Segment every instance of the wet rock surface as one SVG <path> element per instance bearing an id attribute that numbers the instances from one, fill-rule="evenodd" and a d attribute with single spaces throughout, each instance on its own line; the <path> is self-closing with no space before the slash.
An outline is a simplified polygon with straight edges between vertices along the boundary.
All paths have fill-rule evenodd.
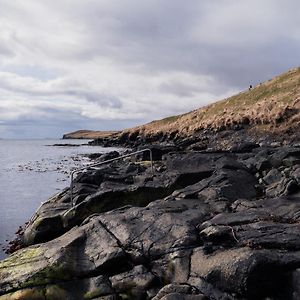
<path id="1" fill-rule="evenodd" d="M 26 226 L 24 234 L 24 248 L 16 252 L 0 263 L 0 299 L 153 299 L 157 300 L 198 299 L 299 299 L 300 267 L 300 149 L 295 145 L 266 145 L 255 143 L 239 143 L 225 149 L 207 147 L 198 152 L 191 150 L 193 143 L 185 139 L 185 149 L 179 149 L 178 145 L 153 146 L 154 175 L 147 155 L 141 155 L 134 161 L 127 159 L 83 172 L 76 177 L 71 198 L 71 190 L 67 188 L 44 203 Z M 118 156 L 112 153 L 106 159 Z M 200 145 L 198 139 L 193 145 Z"/>

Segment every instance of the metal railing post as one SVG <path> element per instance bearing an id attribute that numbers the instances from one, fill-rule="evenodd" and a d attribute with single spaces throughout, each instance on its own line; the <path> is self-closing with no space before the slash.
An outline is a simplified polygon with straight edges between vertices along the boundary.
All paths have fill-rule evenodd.
<path id="1" fill-rule="evenodd" d="M 74 177 L 73 179 L 75 171 L 72 171 L 71 173 L 71 177 L 70 190 L 71 196 L 70 194 L 72 206 L 74 206 L 73 201 L 73 181 Z"/>
<path id="2" fill-rule="evenodd" d="M 73 207 L 74 205 L 73 200 L 74 174 L 87 169 L 97 167 L 95 166 L 99 166 L 115 161 L 125 158 L 130 157 L 134 155 L 148 151 L 149 151 L 150 155 L 151 169 L 152 176 L 154 176 L 154 168 L 153 161 L 152 150 L 148 148 L 147 149 L 143 149 L 129 154 L 124 155 L 111 159 L 105 161 L 92 164 L 86 166 L 82 168 L 76 169 L 78 170 L 73 170 L 71 173 L 70 193 L 71 203 Z"/>
<path id="3" fill-rule="evenodd" d="M 152 176 L 154 176 L 154 172 L 153 161 L 152 151 L 149 149 L 148 148 L 150 155 L 151 168 Z"/>

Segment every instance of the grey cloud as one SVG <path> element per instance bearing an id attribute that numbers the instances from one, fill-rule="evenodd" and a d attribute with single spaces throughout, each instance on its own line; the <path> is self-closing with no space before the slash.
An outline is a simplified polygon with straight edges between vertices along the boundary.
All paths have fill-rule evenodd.
<path id="1" fill-rule="evenodd" d="M 273 77 L 276 75 L 286 71 L 291 68 L 297 66 L 297 53 L 300 53 L 300 43 L 296 43 L 289 39 L 283 38 L 280 40 L 276 40 L 269 44 L 256 49 L 251 48 L 251 46 L 242 49 L 240 48 L 228 47 L 226 51 L 217 48 L 211 47 L 210 51 L 211 55 L 207 65 L 202 68 L 205 73 L 214 75 L 215 78 L 218 79 L 226 85 L 235 86 L 242 88 L 247 88 L 249 84 L 257 84 Z M 218 58 L 218 60 L 214 60 L 214 56 Z M 281 45 L 289 45 L 289 47 L 283 46 Z"/>
<path id="2" fill-rule="evenodd" d="M 122 103 L 119 98 L 115 97 L 111 95 L 100 94 L 95 92 L 80 90 L 67 90 L 62 93 L 65 95 L 71 96 L 75 96 L 79 98 L 83 98 L 87 100 L 89 102 L 98 104 L 101 106 L 108 107 L 116 109 L 121 109 L 122 107 Z"/>
<path id="3" fill-rule="evenodd" d="M 170 80 L 161 84 L 159 87 L 159 91 L 163 93 L 171 94 L 175 95 L 179 97 L 193 97 L 201 93 L 208 93 L 206 94 L 212 93 L 216 94 L 216 95 L 224 93 L 225 90 L 226 92 L 226 86 L 220 83 L 218 83 L 214 80 L 209 80 L 204 84 L 200 84 L 200 80 L 197 81 L 199 82 L 191 82 L 190 83 L 188 79 L 182 80 L 177 80 Z M 203 81 L 206 79 L 202 79 Z"/>
<path id="4" fill-rule="evenodd" d="M 235 7 L 236 1 L 226 1 L 222 0 L 217 2 L 191 0 L 185 4 L 181 0 L 151 1 L 124 0 L 120 6 L 119 1 L 112 0 L 108 2 L 96 1 L 74 1 L 72 5 L 62 3 L 60 9 L 65 14 L 73 21 L 81 24 L 87 36 L 86 43 L 80 47 L 73 47 L 73 51 L 66 51 L 66 57 L 63 50 L 55 54 L 66 59 L 88 60 L 98 56 L 105 56 L 116 61 L 121 64 L 143 66 L 141 73 L 180 70 L 197 74 L 202 73 L 209 74 L 218 78 L 231 86 L 242 87 L 254 78 L 255 74 L 259 82 L 271 73 L 277 73 L 295 65 L 295 55 L 278 56 L 280 52 L 299 52 L 299 42 L 288 38 L 289 34 L 288 27 L 284 35 L 277 29 L 284 26 L 287 19 L 295 19 L 289 22 L 296 27 L 300 25 L 299 4 L 296 0 L 285 2 L 281 0 L 275 3 L 271 1 L 264 2 L 252 1 L 251 5 L 247 5 L 247 12 L 239 10 L 239 6 Z M 245 28 L 234 37 L 230 36 L 230 31 L 223 29 L 222 23 L 214 24 L 209 22 L 207 14 L 221 15 L 230 6 L 237 9 L 231 13 L 240 14 L 239 23 L 233 24 L 237 28 Z M 283 5 L 282 19 L 278 20 L 278 25 L 272 29 L 268 28 L 274 24 L 268 24 L 268 14 L 272 14 L 281 5 Z M 191 35 L 191 31 L 200 27 L 207 34 L 198 41 Z M 260 27 L 255 24 L 256 14 L 260 14 L 261 10 L 265 15 L 266 22 Z M 246 40 L 248 35 L 263 36 L 264 42 L 261 44 Z M 216 45 L 206 38 L 211 32 L 220 42 Z M 245 43 L 239 45 L 239 39 L 245 39 Z M 52 8 L 57 7 L 57 2 L 53 1 Z M 232 43 L 225 42 L 232 39 Z M 266 35 L 262 34 L 266 29 Z M 292 15 L 287 17 L 286 13 Z M 257 32 L 258 27 L 261 32 Z"/>
<path id="5" fill-rule="evenodd" d="M 230 91 L 245 89 L 251 84 L 256 84 L 299 64 L 300 42 L 300 5 L 298 0 L 278 1 L 268 0 L 264 1 L 254 0 L 249 3 L 233 0 L 205 1 L 159 0 L 143 1 L 137 0 L 109 1 L 87 0 L 60 1 L 56 0 L 43 2 L 27 0 L 25 5 L 17 5 L 7 0 L 0 0 L 6 5 L 4 10 L 0 11 L 0 17 L 6 18 L 3 25 L 9 25 L 3 35 L 0 27 L 0 38 L 4 35 L 4 42 L 0 44 L 0 54 L 9 62 L 0 66 L 0 71 L 18 73 L 18 77 L 0 78 L 0 88 L 9 94 L 12 103 L 15 98 L 32 104 L 32 114 L 26 117 L 39 127 L 43 122 L 42 118 L 38 120 L 34 114 L 38 112 L 50 115 L 44 121 L 57 123 L 68 128 L 90 126 L 97 126 L 91 118 L 98 118 L 98 127 L 104 123 L 112 129 L 120 125 L 133 125 L 157 118 L 163 113 L 167 116 L 176 113 L 180 113 L 220 97 Z M 56 106 L 46 105 L 42 108 L 33 102 L 38 99 L 42 99 L 57 105 L 63 103 L 69 104 L 74 100 L 77 106 L 71 112 L 63 108 L 52 110 Z M 23 62 L 36 66 L 31 69 L 22 68 Z M 92 113 L 98 109 L 104 111 L 103 115 Z M 105 121 L 106 113 L 114 121 Z M 185 107 L 178 101 L 180 97 L 184 99 Z M 55 70 L 54 74 L 49 73 L 45 70 Z M 70 118 L 71 124 L 62 120 Z M 34 78 L 27 82 L 26 76 Z M 129 115 L 136 120 L 129 121 Z M 206 82 L 202 77 L 211 79 Z M 87 102 L 89 107 L 84 111 Z"/>
<path id="6" fill-rule="evenodd" d="M 0 56 L 13 56 L 14 54 L 12 50 L 8 47 L 2 44 L 1 46 L 0 44 Z"/>
<path id="7" fill-rule="evenodd" d="M 172 82 L 164 83 L 160 85 L 159 90 L 164 93 L 174 94 L 175 95 L 185 97 L 189 97 L 194 96 L 197 89 L 188 85 L 183 84 L 179 82 L 173 82 L 175 81 Z"/>
<path id="8" fill-rule="evenodd" d="M 273 3 L 271 0 L 264 3 L 254 1 L 248 6 L 247 13 L 237 10 L 232 13 L 240 13 L 239 23 L 235 24 L 236 29 L 240 26 L 245 28 L 232 37 L 227 29 L 222 30 L 222 24 L 205 23 L 201 21 L 202 17 L 215 8 L 215 14 L 221 14 L 229 4 L 233 6 L 234 1 L 220 1 L 216 4 L 206 1 L 190 1 L 183 5 L 182 1 L 151 1 L 146 3 L 133 1 L 125 1 L 125 5 L 110 10 L 101 6 L 96 7 L 95 12 L 88 21 L 95 32 L 92 35 L 95 53 L 106 55 L 126 64 L 136 64 L 144 67 L 141 72 L 155 72 L 179 70 L 197 74 L 202 73 L 209 74 L 234 87 L 243 87 L 253 81 L 263 81 L 270 73 L 275 74 L 294 66 L 297 62 L 295 55 L 299 50 L 299 41 L 289 37 L 289 28 L 284 32 L 280 32 L 284 22 L 289 21 L 291 27 L 300 27 L 299 3 L 295 1 Z M 207 37 L 212 31 L 220 42 L 216 45 L 205 38 L 196 41 L 189 32 L 197 26 L 203 27 Z M 278 24 L 269 21 L 268 14 L 272 15 L 282 3 L 284 10 Z M 255 19 L 262 10 L 266 15 L 265 24 L 257 25 Z M 106 9 L 110 12 L 111 22 L 104 23 Z M 101 30 L 104 24 L 107 38 L 102 39 Z M 219 33 L 217 30 L 214 26 L 219 26 Z M 286 17 L 287 11 L 291 16 Z M 244 44 L 238 41 L 245 40 Z M 229 44 L 226 40 L 233 41 Z M 248 22 L 244 26 L 243 21 Z M 115 24 L 110 26 L 106 24 Z"/>
<path id="9" fill-rule="evenodd" d="M 108 95 L 90 90 L 89 87 L 82 86 L 78 86 L 78 82 L 69 82 L 58 84 L 54 81 L 53 82 L 52 87 L 48 85 L 51 84 L 51 81 L 46 82 L 36 81 L 36 85 L 34 85 L 35 82 L 31 78 L 11 76 L 11 74 L 8 74 L 9 76 L 0 77 L 0 89 L 7 90 L 11 92 L 18 93 L 32 97 L 57 97 L 72 96 L 80 99 L 84 99 L 89 102 L 98 104 L 103 107 L 108 107 L 116 109 L 120 109 L 122 106 L 121 100 L 116 97 L 111 95 Z M 73 87 L 67 86 L 72 84 L 74 85 Z M 18 83 L 18 79 L 22 84 Z M 31 83 L 26 85 L 26 82 Z"/>

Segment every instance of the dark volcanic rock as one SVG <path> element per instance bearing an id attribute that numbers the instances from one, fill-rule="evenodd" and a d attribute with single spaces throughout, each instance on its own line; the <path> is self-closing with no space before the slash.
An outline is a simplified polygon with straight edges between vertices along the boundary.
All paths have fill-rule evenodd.
<path id="1" fill-rule="evenodd" d="M 102 153 L 90 153 L 92 154 L 88 154 L 87 157 L 91 159 L 92 160 L 93 160 L 97 159 L 103 155 Z"/>
<path id="2" fill-rule="evenodd" d="M 145 153 L 134 162 L 126 160 L 89 170 L 78 175 L 74 182 L 72 202 L 70 189 L 66 189 L 43 204 L 26 227 L 24 236 L 27 247 L 18 251 L 0 263 L 0 299 L 155 299 L 173 300 L 182 299 L 238 300 L 247 299 L 278 299 L 292 300 L 299 299 L 300 267 L 300 190 L 299 147 L 257 147 L 256 143 L 241 142 L 226 146 L 226 151 L 211 151 L 207 149 L 201 152 L 177 151 L 177 147 L 165 146 L 156 146 L 152 148 L 154 155 L 154 175 L 151 171 L 149 158 Z M 193 144 L 203 142 L 200 138 L 195 139 L 191 137 L 177 142 L 191 148 Z M 131 136 L 133 143 L 139 139 Z M 112 158 L 118 154 L 110 154 Z"/>
<path id="3" fill-rule="evenodd" d="M 155 145 L 148 145 L 150 146 L 138 148 L 138 150 L 150 149 L 152 153 L 152 158 L 154 161 L 161 160 L 163 155 L 168 153 L 178 151 L 178 148 L 174 146 Z M 146 151 L 141 154 L 141 160 L 150 160 L 150 152 L 148 151 Z"/>
<path id="4" fill-rule="evenodd" d="M 299 252 L 289 254 L 285 254 L 279 251 L 264 250 L 256 249 L 254 250 L 247 248 L 240 248 L 220 251 L 210 254 L 205 254 L 202 248 L 195 249 L 191 258 L 191 277 L 200 277 L 215 285 L 218 288 L 225 291 L 234 292 L 245 297 L 247 299 L 260 299 L 270 297 L 282 296 L 282 299 L 292 299 L 290 295 L 289 286 L 291 283 L 290 273 L 293 268 L 292 264 L 299 265 Z"/>
<path id="5" fill-rule="evenodd" d="M 236 144 L 235 144 L 229 149 L 231 152 L 242 153 L 246 152 L 250 152 L 254 149 L 259 147 L 260 146 L 256 143 L 250 142 L 244 142 Z"/>
<path id="6" fill-rule="evenodd" d="M 104 162 L 104 161 L 113 159 L 119 157 L 120 155 L 118 151 L 111 151 L 111 152 L 103 154 L 100 156 L 99 161 Z"/>

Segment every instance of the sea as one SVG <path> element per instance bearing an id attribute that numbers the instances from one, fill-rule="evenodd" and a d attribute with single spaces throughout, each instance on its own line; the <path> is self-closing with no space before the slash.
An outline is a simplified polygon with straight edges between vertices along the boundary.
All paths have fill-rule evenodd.
<path id="1" fill-rule="evenodd" d="M 73 169 L 87 165 L 91 162 L 87 155 L 93 153 L 104 153 L 115 150 L 122 150 L 117 148 L 105 148 L 98 146 L 88 146 L 88 140 L 53 140 L 48 139 L 38 140 L 8 140 L 0 139 L 0 259 L 4 259 L 7 255 L 3 252 L 9 241 L 15 238 L 15 233 L 19 227 L 29 220 L 41 203 L 64 188 L 70 186 L 70 174 Z"/>

